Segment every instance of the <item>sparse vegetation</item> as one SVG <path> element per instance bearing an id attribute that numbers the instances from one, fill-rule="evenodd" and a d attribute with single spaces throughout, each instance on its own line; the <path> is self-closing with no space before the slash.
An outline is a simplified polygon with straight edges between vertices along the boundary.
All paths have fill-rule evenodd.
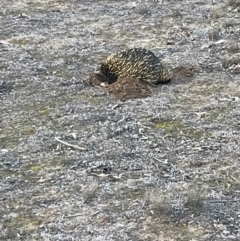
<path id="1" fill-rule="evenodd" d="M 187 137 L 196 139 L 200 139 L 203 137 L 208 135 L 208 133 L 204 133 L 206 132 L 196 130 L 183 124 L 181 120 L 159 120 L 153 119 L 154 126 L 157 130 L 164 131 L 165 136 L 166 135 L 175 136 L 183 135 L 182 134 Z"/>
<path id="2" fill-rule="evenodd" d="M 149 9 L 148 9 L 147 5 L 143 5 L 145 4 L 138 6 L 136 10 L 137 13 L 141 15 L 145 15 L 150 13 Z"/>
<path id="3" fill-rule="evenodd" d="M 220 7 L 216 6 L 212 8 L 210 16 L 211 16 L 211 18 L 215 19 L 219 19 L 223 17 L 224 17 L 225 14 L 224 13 L 223 9 Z"/>
<path id="4" fill-rule="evenodd" d="M 0 0 L 0 7 L 0 177 L 0 240 L 49 240 L 53 241 L 74 240 L 92 240 L 181 241 L 237 240 L 239 236 L 239 213 L 240 207 L 239 178 L 240 174 L 239 157 L 240 130 L 239 125 L 239 53 L 239 1 L 191 0 L 187 2 L 178 0 L 154 1 L 113 1 L 37 0 L 33 1 L 13 0 Z M 171 84 L 148 87 L 151 94 L 142 99 L 132 99 L 122 102 L 100 86 L 88 86 L 85 81 L 88 75 L 99 68 L 99 63 L 112 53 L 135 47 L 141 47 L 151 50 L 174 74 Z M 56 137 L 72 145 L 66 145 L 56 140 Z M 123 92 L 126 85 L 122 84 Z"/>
<path id="5" fill-rule="evenodd" d="M 149 204 L 151 209 L 152 209 L 153 214 L 158 216 L 159 215 L 168 215 L 171 209 L 171 200 L 169 196 L 167 196 L 167 193 L 164 193 L 158 190 L 147 190 L 145 194 L 145 198 L 146 204 Z"/>
<path id="6" fill-rule="evenodd" d="M 213 27 L 215 28 L 211 28 L 208 33 L 209 39 L 210 40 L 211 40 L 215 41 L 220 39 L 220 37 L 219 28 Z"/>
<path id="7" fill-rule="evenodd" d="M 26 45 L 28 42 L 29 41 L 25 38 L 11 38 L 10 40 L 9 38 L 9 43 L 10 43 L 18 45 Z"/>
<path id="8" fill-rule="evenodd" d="M 235 21 L 235 19 L 230 18 L 232 19 L 225 19 L 222 25 L 224 28 L 229 29 L 233 28 L 235 26 L 233 25 L 238 25 L 238 22 Z"/>
<path id="9" fill-rule="evenodd" d="M 84 192 L 84 199 L 85 203 L 88 203 L 92 201 L 94 197 L 95 198 L 96 197 L 96 193 L 99 186 L 99 182 L 96 180 L 94 180 L 86 189 Z"/>
<path id="10" fill-rule="evenodd" d="M 228 68 L 232 66 L 232 65 L 236 65 L 240 64 L 240 56 L 238 55 L 232 55 L 230 56 L 226 56 L 221 59 L 221 61 L 223 68 L 227 69 Z"/>
<path id="11" fill-rule="evenodd" d="M 238 40 L 231 40 L 233 41 L 229 41 L 227 42 L 225 47 L 227 52 L 230 54 L 239 54 L 240 52 L 240 41 Z"/>
<path id="12" fill-rule="evenodd" d="M 187 190 L 187 194 L 184 205 L 187 207 L 195 209 L 198 209 L 202 207 L 203 205 L 203 201 L 207 199 L 207 197 L 206 192 L 200 189 L 201 188 L 189 188 L 189 190 Z"/>
<path id="13" fill-rule="evenodd" d="M 240 6 L 240 2 L 237 0 L 228 0 L 228 4 L 226 5 L 231 6 L 235 8 L 236 8 Z"/>

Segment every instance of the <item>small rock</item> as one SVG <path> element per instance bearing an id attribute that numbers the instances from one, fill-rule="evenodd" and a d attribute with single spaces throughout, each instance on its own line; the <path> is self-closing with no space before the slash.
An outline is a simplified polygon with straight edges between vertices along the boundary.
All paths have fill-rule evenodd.
<path id="1" fill-rule="evenodd" d="M 208 49 L 209 48 L 209 44 L 203 44 L 200 49 L 203 50 Z"/>
<path id="2" fill-rule="evenodd" d="M 215 42 L 216 45 L 225 43 L 227 41 L 222 39 Z"/>
<path id="3" fill-rule="evenodd" d="M 103 82 L 99 84 L 101 85 L 99 86 L 106 87 L 107 85 L 107 84 Z"/>
<path id="4" fill-rule="evenodd" d="M 1 149 L 2 154 L 5 154 L 9 151 L 7 149 Z"/>

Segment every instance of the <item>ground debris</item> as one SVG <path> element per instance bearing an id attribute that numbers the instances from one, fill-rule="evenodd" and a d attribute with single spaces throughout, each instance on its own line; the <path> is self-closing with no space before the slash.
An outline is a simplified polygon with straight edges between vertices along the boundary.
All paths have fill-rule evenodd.
<path id="1" fill-rule="evenodd" d="M 16 0 L 0 0 L 0 27 L 1 31 L 0 50 L 0 240 L 128 240 L 173 240 L 220 241 L 239 240 L 240 194 L 239 190 L 240 122 L 239 89 L 239 20 L 236 16 L 240 5 L 235 1 L 201 1 L 197 0 L 183 1 L 88 1 L 38 0 L 34 1 Z M 174 75 L 173 81 L 167 85 L 150 86 L 138 79 L 126 78 L 109 85 L 104 77 L 96 78 L 96 71 L 100 64 L 109 54 L 137 47 L 150 49 Z M 89 73 L 94 73 L 89 80 Z"/>

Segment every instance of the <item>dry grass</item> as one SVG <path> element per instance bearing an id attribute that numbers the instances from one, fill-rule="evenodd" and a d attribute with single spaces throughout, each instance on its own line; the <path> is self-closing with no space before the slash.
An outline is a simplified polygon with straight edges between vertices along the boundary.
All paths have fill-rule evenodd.
<path id="1" fill-rule="evenodd" d="M 227 52 L 230 54 L 239 54 L 240 50 L 240 41 L 236 40 L 232 40 L 227 42 L 225 47 Z"/>
<path id="2" fill-rule="evenodd" d="M 234 7 L 235 8 L 239 7 L 240 6 L 240 2 L 238 1 L 232 0 L 228 0 L 228 1 L 227 5 L 230 6 Z"/>
<path id="3" fill-rule="evenodd" d="M 0 5 L 0 162 L 0 240 L 123 240 L 164 240 L 168 241 L 191 240 L 201 241 L 216 240 L 220 241 L 235 240 L 239 239 L 239 212 L 240 206 L 239 185 L 239 145 L 240 141 L 239 114 L 239 74 L 237 70 L 239 63 L 239 20 L 237 16 L 238 1 L 207 1 L 192 0 L 185 3 L 181 1 L 94 1 L 48 1 L 1 0 Z M 144 47 L 150 50 L 157 56 L 173 71 L 174 77 L 170 84 L 153 88 L 150 97 L 122 102 L 99 86 L 89 86 L 85 84 L 86 77 L 99 67 L 99 63 L 111 53 L 134 47 Z M 69 146 L 56 141 L 56 137 L 70 144 Z M 81 150 L 75 146 L 86 148 Z"/>
<path id="4" fill-rule="evenodd" d="M 184 204 L 186 207 L 195 208 L 193 209 L 198 209 L 202 207 L 204 203 L 204 200 L 207 200 L 207 196 L 206 191 L 201 190 L 203 189 L 197 188 L 196 187 L 194 188 L 192 187 L 187 190 L 187 193 L 186 198 Z"/>
<path id="5" fill-rule="evenodd" d="M 92 201 L 96 196 L 99 185 L 98 181 L 94 180 L 93 182 L 89 184 L 84 192 L 84 197 L 83 195 L 85 203 L 88 203 Z"/>
<path id="6" fill-rule="evenodd" d="M 147 190 L 145 194 L 145 201 L 147 205 L 150 205 L 150 207 L 155 215 L 163 215 L 168 214 L 171 209 L 171 201 L 170 197 L 158 190 Z"/>
<path id="7" fill-rule="evenodd" d="M 215 19 L 219 19 L 225 16 L 224 12 L 222 7 L 217 6 L 213 6 L 211 10 L 211 15 L 210 13 L 211 18 Z"/>
<path id="8" fill-rule="evenodd" d="M 217 27 L 213 27 L 215 28 L 211 28 L 208 32 L 209 40 L 215 41 L 220 39 L 220 29 Z"/>

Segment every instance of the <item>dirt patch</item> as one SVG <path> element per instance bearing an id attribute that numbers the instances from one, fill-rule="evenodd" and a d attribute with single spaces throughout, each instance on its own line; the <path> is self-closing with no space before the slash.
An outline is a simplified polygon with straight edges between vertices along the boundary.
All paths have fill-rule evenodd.
<path id="1" fill-rule="evenodd" d="M 131 100 L 129 99 L 145 98 L 151 96 L 153 93 L 151 87 L 154 88 L 154 85 L 152 85 L 145 81 L 141 79 L 135 78 L 120 78 L 112 84 L 108 84 L 108 79 L 103 75 L 99 73 L 90 73 L 86 82 L 92 86 L 99 86 L 99 85 L 106 89 L 107 91 L 117 99 L 122 101 Z"/>
<path id="2" fill-rule="evenodd" d="M 140 79 L 136 78 L 119 78 L 117 81 L 112 84 L 107 86 L 107 90 L 118 99 L 122 101 L 125 101 L 131 99 L 141 98 L 145 98 L 150 96 L 154 93 L 151 89 L 151 85 L 153 88 L 153 86 L 146 82 Z"/>

